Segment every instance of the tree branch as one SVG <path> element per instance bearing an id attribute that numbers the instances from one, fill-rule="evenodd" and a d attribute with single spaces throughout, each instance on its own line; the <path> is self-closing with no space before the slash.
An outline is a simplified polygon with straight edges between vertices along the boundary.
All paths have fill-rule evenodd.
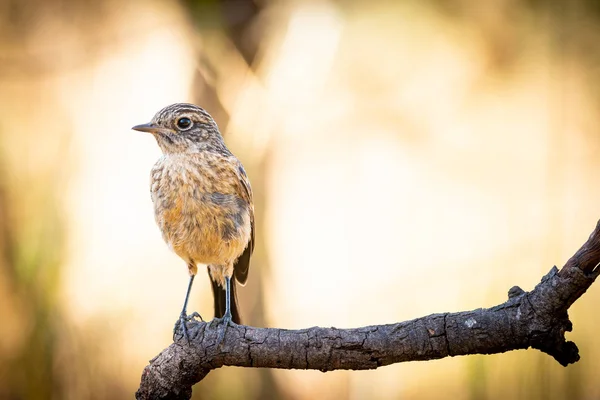
<path id="1" fill-rule="evenodd" d="M 363 370 L 406 361 L 429 360 L 459 355 L 500 353 L 517 349 L 535 348 L 554 357 L 561 365 L 566 366 L 579 360 L 578 348 L 573 342 L 565 341 L 564 334 L 573 328 L 566 311 L 589 287 L 600 274 L 600 221 L 588 240 L 560 271 L 554 266 L 532 291 L 526 292 L 516 286 L 509 290 L 507 301 L 492 308 L 453 313 L 435 314 L 400 323 L 349 329 L 324 328 L 316 327 L 300 330 L 290 330 L 271 328 L 260 328 L 238 325 L 230 327 L 220 348 L 216 348 L 218 332 L 216 327 L 209 328 L 205 322 L 189 322 L 190 345 L 181 337 L 153 359 L 143 372 L 140 386 L 136 394 L 136 399 L 190 399 L 193 385 L 203 379 L 212 369 L 229 366 L 295 369 L 313 369 L 327 371 L 342 369 Z"/>

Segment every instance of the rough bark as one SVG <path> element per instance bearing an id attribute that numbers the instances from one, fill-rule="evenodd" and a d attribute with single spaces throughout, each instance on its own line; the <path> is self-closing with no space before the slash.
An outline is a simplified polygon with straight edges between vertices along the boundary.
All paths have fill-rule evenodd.
<path id="1" fill-rule="evenodd" d="M 507 301 L 494 307 L 463 312 L 435 314 L 400 323 L 348 329 L 314 327 L 300 330 L 289 330 L 273 328 L 259 328 L 237 325 L 228 328 L 223 343 L 217 348 L 218 327 L 195 321 L 189 323 L 190 344 L 180 337 L 151 361 L 144 369 L 140 386 L 136 394 L 136 399 L 190 399 L 193 385 L 202 380 L 211 370 L 225 366 L 295 369 L 315 369 L 323 372 L 340 369 L 363 370 L 406 361 L 430 360 L 459 355 L 500 353 L 517 349 L 535 348 L 554 357 L 561 365 L 566 366 L 579 360 L 578 348 L 573 342 L 565 341 L 564 333 L 573 329 L 566 310 L 588 289 L 600 273 L 600 221 L 588 240 L 568 261 L 560 271 L 554 266 L 532 291 L 526 292 L 516 286 L 509 290 Z"/>

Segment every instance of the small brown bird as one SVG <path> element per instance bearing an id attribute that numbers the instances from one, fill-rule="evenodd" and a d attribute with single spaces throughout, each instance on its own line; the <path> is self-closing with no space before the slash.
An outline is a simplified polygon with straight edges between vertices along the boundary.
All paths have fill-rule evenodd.
<path id="1" fill-rule="evenodd" d="M 187 304 L 198 264 L 207 266 L 212 285 L 214 299 L 215 321 L 225 324 L 219 342 L 223 339 L 227 326 L 232 322 L 237 324 L 241 322 L 236 299 L 236 280 L 243 285 L 247 280 L 250 259 L 254 246 L 254 210 L 251 186 L 242 164 L 227 148 L 214 120 L 204 109 L 194 105 L 181 103 L 168 106 L 159 111 L 149 123 L 135 126 L 134 130 L 152 133 L 164 153 L 151 170 L 151 195 L 154 206 L 155 218 L 165 241 L 173 251 L 187 263 L 190 278 L 182 311 L 174 330 L 181 326 L 185 338 L 189 341 L 186 322 L 198 314 L 186 315 Z"/>

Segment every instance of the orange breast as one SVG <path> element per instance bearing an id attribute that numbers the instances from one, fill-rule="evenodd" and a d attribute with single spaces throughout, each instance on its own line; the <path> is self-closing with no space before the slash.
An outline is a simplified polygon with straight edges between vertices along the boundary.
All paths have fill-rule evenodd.
<path id="1" fill-rule="evenodd" d="M 183 159 L 166 160 L 162 159 L 155 167 L 152 174 L 152 195 L 156 220 L 165 240 L 176 253 L 187 262 L 217 265 L 227 265 L 233 263 L 243 252 L 250 238 L 250 207 L 228 187 L 227 183 L 220 179 L 205 165 L 200 165 L 196 162 L 190 163 Z"/>

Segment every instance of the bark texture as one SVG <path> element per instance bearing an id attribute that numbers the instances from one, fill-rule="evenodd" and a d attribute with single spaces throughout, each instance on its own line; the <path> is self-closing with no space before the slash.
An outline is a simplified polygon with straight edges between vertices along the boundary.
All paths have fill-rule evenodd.
<path id="1" fill-rule="evenodd" d="M 586 243 L 572 256 L 560 271 L 554 266 L 532 291 L 526 292 L 515 286 L 508 291 L 508 300 L 494 307 L 461 312 L 435 314 L 400 323 L 345 329 L 315 327 L 299 330 L 289 330 L 273 328 L 258 328 L 240 325 L 230 326 L 220 347 L 216 346 L 219 330 L 223 328 L 194 321 L 189 323 L 190 344 L 180 337 L 151 361 L 144 369 L 140 386 L 136 394 L 136 399 L 190 399 L 193 385 L 202 380 L 211 370 L 225 366 L 295 369 L 313 369 L 327 371 L 342 369 L 363 370 L 406 361 L 430 360 L 459 355 L 500 353 L 517 349 L 535 348 L 554 357 L 561 365 L 566 366 L 579 360 L 578 348 L 573 342 L 565 341 L 564 333 L 573 329 L 566 310 L 589 288 L 600 273 L 600 221 Z"/>

